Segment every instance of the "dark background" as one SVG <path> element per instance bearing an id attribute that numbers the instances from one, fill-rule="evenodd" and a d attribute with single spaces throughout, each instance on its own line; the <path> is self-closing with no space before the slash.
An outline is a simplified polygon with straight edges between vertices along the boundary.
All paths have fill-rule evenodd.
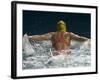
<path id="1" fill-rule="evenodd" d="M 91 28 L 90 30 L 91 26 L 91 21 L 90 23 L 91 19 L 91 15 L 86 13 L 69 13 L 65 12 L 67 13 L 63 12 L 49 12 L 39 11 L 35 11 L 23 10 L 23 35 L 26 33 L 29 35 L 42 34 L 50 32 L 54 32 L 56 31 L 57 23 L 60 19 L 61 20 L 65 21 L 68 27 L 68 32 L 72 32 L 76 34 L 90 38 L 91 33 L 90 35 L 91 30 L 90 32 Z"/>

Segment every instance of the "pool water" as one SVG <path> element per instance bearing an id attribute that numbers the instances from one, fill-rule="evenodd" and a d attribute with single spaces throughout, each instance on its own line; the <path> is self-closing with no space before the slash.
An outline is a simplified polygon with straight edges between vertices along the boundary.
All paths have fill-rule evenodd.
<path id="1" fill-rule="evenodd" d="M 52 56 L 51 58 L 51 53 L 53 49 L 52 46 L 52 44 L 50 40 L 46 41 L 48 40 L 42 41 L 30 41 L 28 40 L 28 36 L 26 33 L 23 37 L 23 52 L 22 54 L 23 58 L 22 65 L 23 69 L 35 69 L 50 68 L 62 68 L 77 67 L 86 67 L 91 66 L 91 52 L 89 44 L 88 46 L 89 41 L 83 42 L 71 41 L 71 46 L 70 48 L 71 52 L 70 54 L 65 56 L 65 55 Z"/>

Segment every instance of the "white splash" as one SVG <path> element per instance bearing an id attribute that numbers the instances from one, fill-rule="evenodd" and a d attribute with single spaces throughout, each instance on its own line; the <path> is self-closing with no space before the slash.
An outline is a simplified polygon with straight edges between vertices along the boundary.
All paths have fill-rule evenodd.
<path id="1" fill-rule="evenodd" d="M 71 49 L 71 54 L 67 55 L 68 56 L 63 55 L 53 56 L 51 53 L 52 45 L 51 41 L 29 41 L 27 34 L 25 34 L 23 38 L 23 64 L 22 62 L 23 66 L 23 69 L 33 69 L 48 68 L 52 68 L 67 67 L 78 67 L 83 66 L 81 67 L 90 66 L 91 64 L 91 60 L 90 45 L 90 40 L 87 41 L 83 43 L 81 42 L 72 41 L 71 44 L 70 51 Z"/>
<path id="2" fill-rule="evenodd" d="M 26 54 L 27 52 L 27 55 L 33 54 L 35 52 L 33 48 L 32 47 L 32 46 L 29 41 L 28 38 L 27 34 L 25 34 L 22 42 L 23 42 L 23 49 Z"/>

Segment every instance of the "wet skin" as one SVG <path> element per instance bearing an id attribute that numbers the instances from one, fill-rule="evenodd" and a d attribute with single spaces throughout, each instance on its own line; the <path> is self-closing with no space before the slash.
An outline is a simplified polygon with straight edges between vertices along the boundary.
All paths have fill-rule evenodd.
<path id="1" fill-rule="evenodd" d="M 39 40 L 37 41 L 46 40 L 51 40 L 52 44 L 52 47 L 56 50 L 54 51 L 59 51 L 57 52 L 53 53 L 58 55 L 60 53 L 58 52 L 65 53 L 62 51 L 66 50 L 69 50 L 71 42 L 71 40 L 82 41 L 82 42 L 88 40 L 88 38 L 76 35 L 76 34 L 69 32 L 57 31 L 59 32 L 50 32 L 46 34 L 41 35 L 37 35 L 29 36 L 29 39 L 32 40 Z"/>

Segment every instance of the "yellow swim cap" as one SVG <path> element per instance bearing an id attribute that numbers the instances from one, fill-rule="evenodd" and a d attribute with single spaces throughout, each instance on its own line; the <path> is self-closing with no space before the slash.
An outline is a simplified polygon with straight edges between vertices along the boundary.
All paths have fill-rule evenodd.
<path id="1" fill-rule="evenodd" d="M 57 24 L 57 31 L 62 31 L 66 32 L 66 23 L 62 20 L 60 20 Z"/>

